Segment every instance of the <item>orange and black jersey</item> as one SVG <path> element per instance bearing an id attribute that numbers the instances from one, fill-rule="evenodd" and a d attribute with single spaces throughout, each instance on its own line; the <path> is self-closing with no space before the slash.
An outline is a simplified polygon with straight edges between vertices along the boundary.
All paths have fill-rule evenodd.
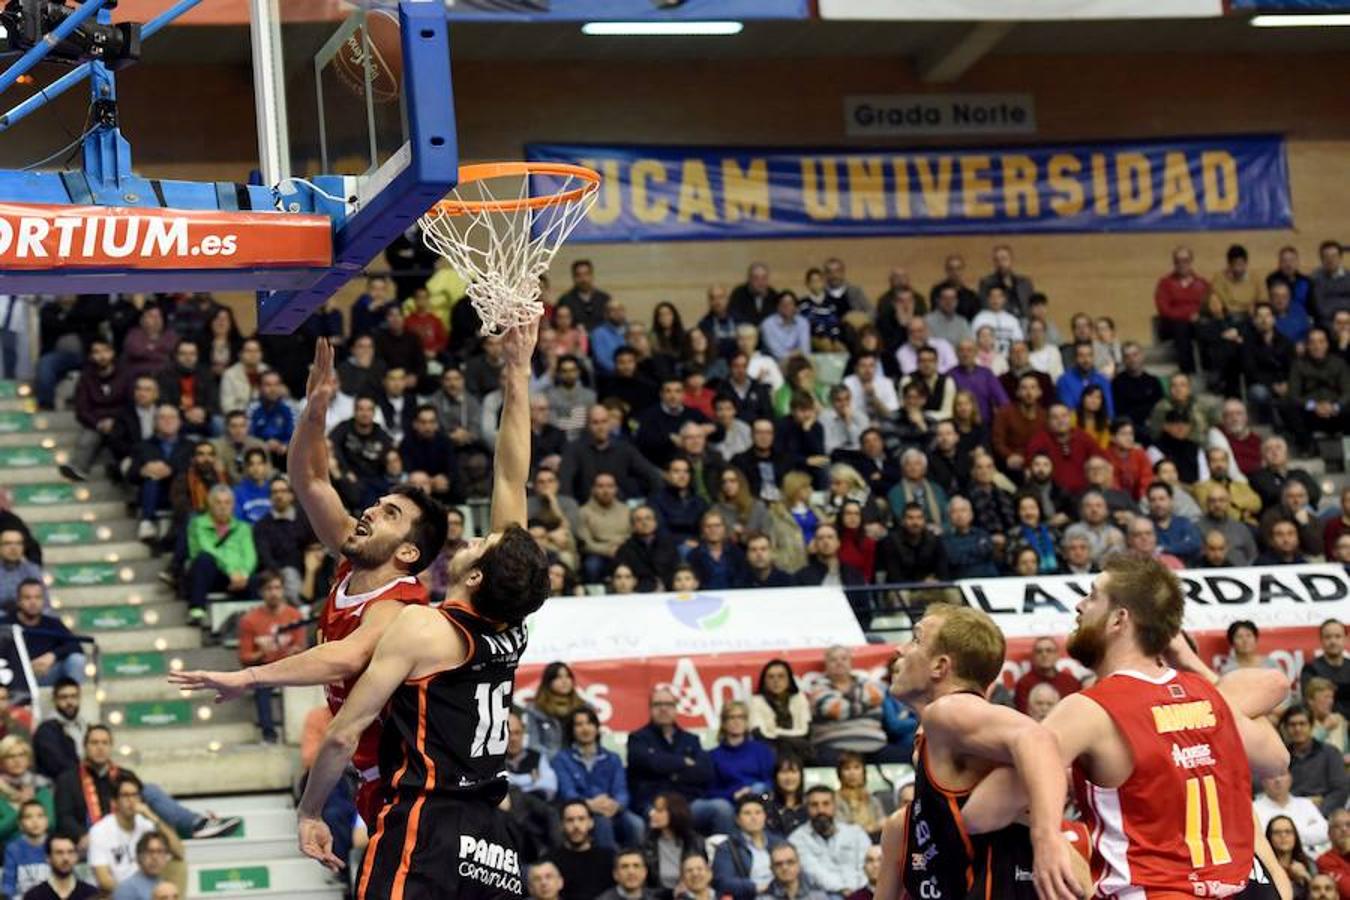
<path id="1" fill-rule="evenodd" d="M 438 611 L 463 634 L 467 647 L 465 661 L 457 667 L 405 682 L 394 692 L 386 708 L 379 757 L 381 777 L 395 795 L 429 794 L 471 797 L 496 805 L 506 793 L 505 760 L 509 715 L 517 665 L 527 643 L 526 629 L 522 624 L 502 629 L 463 606 L 445 604 Z"/>
<path id="2" fill-rule="evenodd" d="M 990 834 L 971 836 L 966 830 L 961 811 L 971 792 L 950 790 L 937 783 L 931 776 L 925 737 L 921 734 L 916 740 L 917 761 L 914 798 L 909 808 L 904 834 L 901 879 L 908 897 L 920 900 L 1034 900 L 1033 861 L 1029 832 L 1024 826 L 1013 825 Z"/>

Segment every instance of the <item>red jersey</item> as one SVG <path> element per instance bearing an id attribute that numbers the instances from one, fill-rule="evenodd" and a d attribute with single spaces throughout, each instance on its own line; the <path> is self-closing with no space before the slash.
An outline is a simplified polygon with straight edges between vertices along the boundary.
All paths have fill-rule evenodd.
<path id="1" fill-rule="evenodd" d="M 413 576 L 404 576 L 364 594 L 350 595 L 345 592 L 353 569 L 351 563 L 344 559 L 339 565 L 335 574 L 335 581 L 324 606 L 318 627 L 319 643 L 341 640 L 359 628 L 362 614 L 373 602 L 395 601 L 405 604 L 428 604 L 429 597 L 425 587 Z M 377 773 L 381 723 L 377 718 L 362 735 L 352 759 L 353 764 L 365 779 L 367 773 Z M 329 708 L 335 715 L 359 678 L 359 674 L 344 681 L 325 685 L 325 692 Z"/>
<path id="2" fill-rule="evenodd" d="M 1073 767 L 1076 800 L 1092 835 L 1095 897 L 1122 900 L 1192 897 L 1225 897 L 1245 890 L 1252 870 L 1254 846 L 1250 766 L 1232 713 L 1216 688 L 1197 675 L 1169 670 L 1156 679 L 1134 672 L 1115 672 L 1082 692 L 1105 710 L 1124 739 L 1133 758 L 1133 772 L 1117 789 L 1094 785 L 1077 762 Z"/>

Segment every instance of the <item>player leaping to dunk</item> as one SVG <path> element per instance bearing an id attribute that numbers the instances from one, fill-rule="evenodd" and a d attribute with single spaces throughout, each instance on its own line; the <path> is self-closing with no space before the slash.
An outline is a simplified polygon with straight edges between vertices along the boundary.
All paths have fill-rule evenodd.
<path id="1" fill-rule="evenodd" d="M 445 542 L 448 521 L 444 508 L 420 489 L 404 486 L 394 488 L 355 518 L 348 514 L 330 480 L 324 420 L 338 388 L 332 348 L 326 340 L 319 340 L 309 378 L 305 410 L 296 425 L 288 451 L 288 475 L 294 491 L 317 537 L 328 551 L 341 559 L 318 625 L 319 644 L 306 652 L 265 665 L 236 671 L 190 671 L 170 674 L 170 681 L 183 689 L 216 689 L 218 702 L 238 697 L 253 686 L 325 685 L 329 708 L 336 714 L 356 679 L 369 663 L 378 640 L 405 605 L 427 605 L 428 593 L 415 576 L 434 561 Z M 354 758 L 360 782 L 355 802 L 363 818 L 370 826 L 381 803 L 377 761 L 379 726 L 374 722 Z"/>
<path id="2" fill-rule="evenodd" d="M 442 607 L 405 606 L 380 639 L 372 660 L 332 722 L 312 768 L 298 814 L 301 851 L 337 870 L 343 862 L 332 854 L 332 837 L 321 817 L 324 801 L 369 727 L 384 715 L 379 753 L 380 775 L 388 790 L 357 881 L 357 898 L 405 900 L 505 900 L 523 895 L 520 862 L 506 814 L 497 808 L 507 791 L 504 762 L 515 671 L 527 641 L 523 619 L 542 605 L 549 591 L 546 555 L 526 530 L 526 481 L 530 451 L 529 389 L 530 365 L 538 323 L 505 332 L 506 363 L 502 371 L 503 406 L 495 464 L 491 535 L 458 552 L 450 561 L 447 597 Z"/>

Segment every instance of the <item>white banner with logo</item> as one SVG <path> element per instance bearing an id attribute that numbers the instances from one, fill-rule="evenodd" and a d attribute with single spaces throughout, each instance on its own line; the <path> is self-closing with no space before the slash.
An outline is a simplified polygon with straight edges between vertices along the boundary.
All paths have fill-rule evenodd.
<path id="1" fill-rule="evenodd" d="M 1233 620 L 1248 619 L 1262 628 L 1314 628 L 1329 617 L 1350 620 L 1350 578 L 1343 567 L 1332 563 L 1286 566 L 1189 570 L 1179 573 L 1187 594 L 1185 629 L 1197 631 L 1224 631 Z M 1047 577 L 975 579 L 959 582 L 966 603 L 991 614 L 1009 638 L 1067 634 L 1074 629 L 1076 605 L 1090 592 L 1093 576 L 1051 576 Z"/>
<path id="2" fill-rule="evenodd" d="M 945 135 L 1033 134 L 1036 130 L 1035 107 L 1032 95 L 1023 93 L 980 94 L 973 93 L 949 93 L 945 94 L 887 94 L 849 95 L 844 98 L 845 132 L 852 137 L 901 137 Z"/>
<path id="3" fill-rule="evenodd" d="M 773 589 L 550 598 L 528 621 L 529 641 L 522 663 L 545 663 L 558 659 L 576 662 L 803 649 L 840 644 L 854 647 L 865 643 L 865 637 L 842 590 L 823 587 Z"/>

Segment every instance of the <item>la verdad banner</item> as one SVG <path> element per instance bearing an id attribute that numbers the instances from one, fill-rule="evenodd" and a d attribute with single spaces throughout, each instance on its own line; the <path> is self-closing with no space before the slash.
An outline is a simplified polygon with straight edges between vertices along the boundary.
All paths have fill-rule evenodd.
<path id="1" fill-rule="evenodd" d="M 852 647 L 854 670 L 880 680 L 895 650 L 891 644 L 867 644 L 842 590 L 833 587 L 774 590 L 552 598 L 530 621 L 530 640 L 517 680 L 516 703 L 527 703 L 535 692 L 545 663 L 565 659 L 576 674 L 579 689 L 609 728 L 628 732 L 647 723 L 649 691 L 659 685 L 669 686 L 677 695 L 682 726 L 715 729 L 722 704 L 754 694 L 760 668 L 773 657 L 788 659 L 804 691 L 820 682 L 825 648 L 836 643 Z M 1261 649 L 1293 680 L 1319 650 L 1318 627 L 1326 619 L 1350 620 L 1350 579 L 1341 565 L 1314 565 L 1181 571 L 1187 597 L 1184 627 L 1197 639 L 1202 657 L 1218 668 L 1228 651 L 1224 632 L 1234 620 L 1250 620 L 1261 630 Z M 1090 592 L 1093 576 L 1052 576 L 978 579 L 957 582 L 966 604 L 989 613 L 1008 639 L 1002 681 L 1009 689 L 1028 668 L 1035 638 L 1053 636 L 1061 646 L 1076 624 L 1076 605 Z M 1085 675 L 1077 664 L 1065 658 L 1060 665 Z"/>
<path id="2" fill-rule="evenodd" d="M 595 168 L 603 177 L 597 202 L 570 240 L 593 242 L 1035 232 L 1170 231 L 1287 228 L 1293 223 L 1285 145 L 1279 136 L 1228 136 L 1129 142 L 931 149 L 765 149 L 736 147 L 606 146 L 537 143 L 525 146 L 528 160 L 565 162 Z M 556 179 L 538 175 L 533 193 L 561 189 Z"/>

